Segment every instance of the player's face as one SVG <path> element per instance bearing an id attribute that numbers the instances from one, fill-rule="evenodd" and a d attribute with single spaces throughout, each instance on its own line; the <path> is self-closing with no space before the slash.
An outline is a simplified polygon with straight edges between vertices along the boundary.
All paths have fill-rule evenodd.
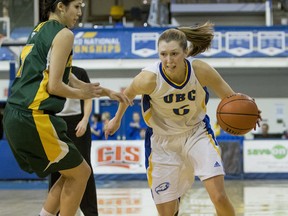
<path id="1" fill-rule="evenodd" d="M 82 14 L 82 7 L 83 1 L 81 0 L 73 0 L 66 8 L 65 6 L 64 15 L 64 24 L 69 28 L 73 28 L 79 19 Z"/>
<path id="2" fill-rule="evenodd" d="M 179 68 L 183 66 L 185 57 L 186 57 L 186 52 L 180 47 L 178 42 L 174 41 L 167 42 L 163 41 L 160 41 L 159 44 L 158 48 L 159 56 L 163 66 L 167 72 L 174 72 Z"/>
<path id="3" fill-rule="evenodd" d="M 135 122 L 139 122 L 140 119 L 140 115 L 137 113 L 133 113 L 133 119 Z"/>

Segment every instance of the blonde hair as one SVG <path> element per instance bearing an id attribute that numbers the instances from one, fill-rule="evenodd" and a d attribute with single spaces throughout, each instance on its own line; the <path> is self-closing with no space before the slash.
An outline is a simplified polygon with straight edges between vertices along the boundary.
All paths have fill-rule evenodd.
<path id="1" fill-rule="evenodd" d="M 103 112 L 101 116 L 103 122 L 104 121 L 110 120 L 111 116 L 109 112 Z"/>
<path id="2" fill-rule="evenodd" d="M 164 41 L 168 43 L 168 42 L 175 41 L 179 42 L 180 47 L 182 47 L 184 51 L 185 49 L 186 51 L 188 45 L 187 41 L 191 42 L 191 43 L 188 49 L 188 56 L 196 56 L 196 55 L 205 51 L 210 47 L 214 36 L 214 32 L 213 27 L 215 26 L 211 22 L 207 22 L 202 25 L 194 27 L 179 27 L 176 29 L 169 29 L 163 32 L 160 36 L 158 40 L 158 46 L 160 42 L 161 41 L 165 40 Z"/>

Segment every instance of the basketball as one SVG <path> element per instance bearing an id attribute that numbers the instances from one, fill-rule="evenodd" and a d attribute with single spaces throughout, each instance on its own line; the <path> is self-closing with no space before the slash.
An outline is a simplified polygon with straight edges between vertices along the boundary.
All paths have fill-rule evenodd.
<path id="1" fill-rule="evenodd" d="M 257 122 L 259 114 L 258 112 L 258 108 L 255 102 L 252 98 L 244 94 L 238 93 L 222 99 L 217 108 L 217 114 L 216 112 L 217 121 L 221 128 L 226 132 L 233 135 L 243 135 L 247 133 L 252 130 L 255 126 Z"/>

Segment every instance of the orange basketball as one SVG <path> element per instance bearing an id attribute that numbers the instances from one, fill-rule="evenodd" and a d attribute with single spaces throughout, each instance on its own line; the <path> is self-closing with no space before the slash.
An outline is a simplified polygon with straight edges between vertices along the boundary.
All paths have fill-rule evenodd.
<path id="1" fill-rule="evenodd" d="M 252 130 L 255 126 L 259 115 L 257 106 L 253 99 L 245 94 L 238 93 L 233 95 L 226 98 L 222 99 L 217 108 L 217 121 L 221 128 L 228 133 L 234 135 L 243 135 L 247 133 Z"/>

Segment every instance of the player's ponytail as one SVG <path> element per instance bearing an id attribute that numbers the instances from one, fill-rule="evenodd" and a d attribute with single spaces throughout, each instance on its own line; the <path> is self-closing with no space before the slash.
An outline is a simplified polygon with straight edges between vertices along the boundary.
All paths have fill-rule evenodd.
<path id="1" fill-rule="evenodd" d="M 185 34 L 187 39 L 191 43 L 188 49 L 188 56 L 194 56 L 200 53 L 204 52 L 209 48 L 210 48 L 214 35 L 214 29 L 213 31 L 214 24 L 210 23 L 211 22 L 207 22 L 202 25 L 194 27 L 181 27 L 177 28 L 177 29 Z"/>
<path id="2" fill-rule="evenodd" d="M 158 42 L 158 46 L 160 41 L 164 41 L 168 43 L 171 41 L 177 41 L 181 47 L 185 50 L 187 49 L 187 42 L 188 40 L 191 44 L 189 45 L 188 52 L 188 56 L 194 56 L 207 50 L 211 45 L 212 40 L 214 36 L 213 26 L 215 25 L 211 24 L 213 23 L 207 22 L 204 24 L 199 26 L 193 27 L 181 27 L 165 30 L 160 36 Z"/>
<path id="3" fill-rule="evenodd" d="M 49 16 L 50 12 L 54 12 L 57 4 L 58 0 L 45 0 L 42 4 L 41 12 L 41 17 L 40 21 L 43 22 L 48 20 L 49 18 Z"/>

